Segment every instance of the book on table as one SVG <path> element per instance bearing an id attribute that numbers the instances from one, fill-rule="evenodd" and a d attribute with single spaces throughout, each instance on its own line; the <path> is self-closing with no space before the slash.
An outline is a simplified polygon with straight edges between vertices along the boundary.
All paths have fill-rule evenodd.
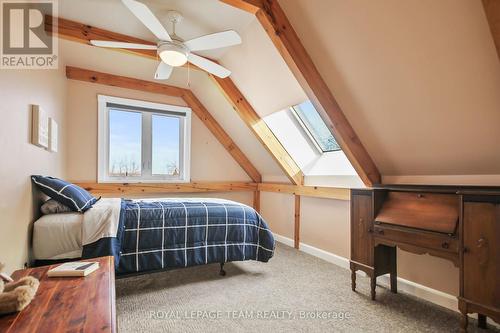
<path id="1" fill-rule="evenodd" d="M 99 262 L 68 262 L 60 265 L 48 271 L 48 277 L 83 277 L 88 275 L 95 271 L 99 268 Z"/>

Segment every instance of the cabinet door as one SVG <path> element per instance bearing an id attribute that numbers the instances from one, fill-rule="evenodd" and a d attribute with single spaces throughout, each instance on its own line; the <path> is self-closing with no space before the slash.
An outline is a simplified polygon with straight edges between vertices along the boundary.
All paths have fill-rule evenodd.
<path id="1" fill-rule="evenodd" d="M 464 297 L 469 300 L 489 307 L 500 308 L 500 204 L 491 203 L 467 202 L 464 205 L 464 232 L 463 236 L 464 242 L 463 271 L 463 287 Z"/>
<path id="2" fill-rule="evenodd" d="M 373 253 L 372 236 L 370 230 L 373 222 L 372 203 L 372 198 L 371 193 L 368 195 L 363 195 L 353 194 L 351 198 L 351 260 L 373 267 Z"/>

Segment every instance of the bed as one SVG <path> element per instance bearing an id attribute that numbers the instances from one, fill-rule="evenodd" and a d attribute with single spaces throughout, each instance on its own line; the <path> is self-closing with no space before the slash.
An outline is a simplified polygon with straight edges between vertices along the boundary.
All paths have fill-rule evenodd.
<path id="1" fill-rule="evenodd" d="M 33 240 L 33 253 L 36 261 L 59 260 L 81 258 L 90 258 L 107 255 L 114 255 L 117 274 L 125 274 L 206 264 L 250 260 L 266 262 L 273 256 L 275 244 L 273 236 L 266 223 L 254 209 L 246 205 L 232 201 L 219 199 L 181 198 L 149 199 L 134 200 L 103 198 L 84 213 L 68 213 L 44 215 L 34 223 Z"/>

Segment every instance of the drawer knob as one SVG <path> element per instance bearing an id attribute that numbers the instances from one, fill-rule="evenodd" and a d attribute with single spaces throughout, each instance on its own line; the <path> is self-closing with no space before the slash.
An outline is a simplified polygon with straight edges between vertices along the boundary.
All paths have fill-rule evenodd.
<path id="1" fill-rule="evenodd" d="M 379 229 L 377 230 L 378 234 L 383 235 L 384 235 L 384 230 L 381 230 Z"/>
<path id="2" fill-rule="evenodd" d="M 443 242 L 441 246 L 443 247 L 441 248 L 448 249 L 449 249 L 449 243 L 447 242 Z"/>

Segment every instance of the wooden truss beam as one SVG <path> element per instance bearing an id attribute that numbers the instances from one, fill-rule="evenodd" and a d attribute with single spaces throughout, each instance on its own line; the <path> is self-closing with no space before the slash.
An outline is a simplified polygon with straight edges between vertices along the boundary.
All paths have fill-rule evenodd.
<path id="1" fill-rule="evenodd" d="M 225 3 L 254 14 L 271 39 L 292 72 L 322 117 L 331 128 L 339 144 L 365 185 L 370 186 L 381 182 L 380 174 L 376 166 L 354 131 L 306 50 L 293 28 L 277 0 L 219 0 Z"/>
<path id="2" fill-rule="evenodd" d="M 85 44 L 90 45 L 90 40 L 100 40 L 124 42 L 153 45 L 156 45 L 156 43 L 149 41 L 109 31 L 62 18 L 55 18 L 49 15 L 45 15 L 45 31 L 52 32 L 57 31 L 57 35 L 62 38 Z M 119 50 L 153 59 L 158 59 L 157 52 L 154 50 L 121 49 L 120 49 L 116 49 Z"/>
<path id="3" fill-rule="evenodd" d="M 258 191 L 254 191 L 253 202 L 253 207 L 259 214 L 260 212 L 260 195 L 260 191 L 256 190 Z"/>
<path id="4" fill-rule="evenodd" d="M 245 171 L 254 182 L 261 182 L 262 178 L 260 173 L 256 168 L 236 144 L 213 117 L 193 93 L 188 90 L 182 97 L 188 105 L 202 121 L 209 130 L 217 137 L 219 141 Z"/>
<path id="5" fill-rule="evenodd" d="M 300 214 L 301 208 L 300 210 L 301 202 L 301 198 L 299 195 L 295 195 L 294 198 L 295 203 L 294 207 L 294 247 L 299 250 L 300 244 Z"/>
<path id="6" fill-rule="evenodd" d="M 489 24 L 493 39 L 496 46 L 498 57 L 500 58 L 500 0 L 482 0 L 484 8 Z"/>
<path id="7" fill-rule="evenodd" d="M 257 190 L 257 184 L 244 182 L 205 182 L 183 183 L 106 183 L 76 182 L 77 185 L 96 195 L 111 197 L 119 197 L 128 195 L 139 196 L 141 195 L 179 193 L 196 193 L 219 192 L 243 192 L 247 191 L 252 192 Z"/>
<path id="8" fill-rule="evenodd" d="M 68 79 L 78 80 L 88 82 L 118 87 L 167 95 L 181 97 L 197 116 L 220 142 L 254 182 L 260 182 L 262 178 L 259 172 L 246 156 L 236 144 L 190 90 L 158 83 L 105 73 L 68 66 L 66 69 L 66 75 Z"/>
<path id="9" fill-rule="evenodd" d="M 323 187 L 315 186 L 298 185 L 294 185 L 278 183 L 266 183 L 268 182 L 258 184 L 258 190 L 265 192 L 270 192 L 283 193 L 311 197 L 332 199 L 343 200 L 350 200 L 350 190 L 347 188 Z"/>
<path id="10" fill-rule="evenodd" d="M 298 185 L 302 185 L 304 176 L 300 168 L 275 136 L 271 130 L 264 121 L 257 113 L 236 86 L 231 79 L 227 78 L 223 79 L 211 75 L 212 78 L 231 105 L 248 127 L 249 127 L 275 160 L 292 183 Z"/>
<path id="11" fill-rule="evenodd" d="M 126 194 L 140 195 L 151 194 L 186 193 L 209 192 L 220 192 L 243 191 L 253 192 L 253 206 L 258 212 L 260 209 L 260 192 L 270 192 L 290 194 L 297 196 L 332 199 L 339 200 L 349 200 L 350 190 L 342 188 L 322 187 L 299 185 L 294 185 L 275 183 L 232 182 L 204 182 L 182 183 L 106 183 L 84 182 L 74 182 L 78 185 L 96 194 L 107 196 Z"/>
<path id="12" fill-rule="evenodd" d="M 188 90 L 182 88 L 139 79 L 122 76 L 106 73 L 85 69 L 70 66 L 66 66 L 66 77 L 69 79 L 82 81 L 99 84 L 135 90 L 143 91 L 151 93 L 159 94 L 177 97 L 183 97 Z"/>
<path id="13" fill-rule="evenodd" d="M 81 23 L 61 18 L 55 18 L 49 15 L 45 15 L 45 31 L 50 33 L 57 32 L 58 37 L 83 44 L 90 45 L 90 40 L 100 40 L 124 42 L 152 45 L 156 45 L 156 43 L 154 42 L 102 29 Z M 160 61 L 156 50 L 123 49 L 115 48 L 113 50 L 141 56 Z M 202 70 L 194 64 L 190 64 L 190 69 Z M 183 67 L 187 67 L 186 63 Z"/>

